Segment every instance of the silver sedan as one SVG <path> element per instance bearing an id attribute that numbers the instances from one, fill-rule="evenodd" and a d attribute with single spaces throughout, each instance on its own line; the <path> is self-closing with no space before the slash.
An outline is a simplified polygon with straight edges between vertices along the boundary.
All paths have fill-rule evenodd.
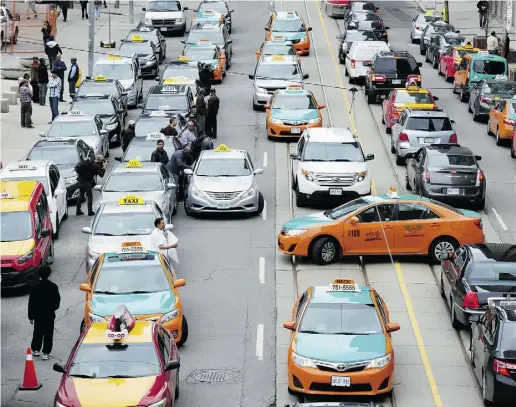
<path id="1" fill-rule="evenodd" d="M 433 22 L 438 21 L 443 21 L 443 16 L 437 13 L 430 11 L 425 12 L 427 13 L 420 13 L 411 21 L 410 38 L 412 43 L 419 43 L 422 34 L 427 25 Z"/>

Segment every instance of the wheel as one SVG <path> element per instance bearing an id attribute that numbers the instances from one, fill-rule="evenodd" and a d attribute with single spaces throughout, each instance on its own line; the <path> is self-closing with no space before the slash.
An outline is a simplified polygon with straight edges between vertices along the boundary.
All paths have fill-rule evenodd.
<path id="1" fill-rule="evenodd" d="M 179 368 L 176 372 L 176 376 L 175 389 L 174 398 L 176 401 L 179 397 L 180 392 L 179 391 Z"/>
<path id="2" fill-rule="evenodd" d="M 16 28 L 14 36 L 12 40 L 14 46 L 15 44 L 16 46 L 18 39 L 18 28 Z"/>
<path id="3" fill-rule="evenodd" d="M 396 150 L 394 145 L 391 144 L 391 152 L 392 154 L 396 154 Z"/>
<path id="4" fill-rule="evenodd" d="M 468 98 L 465 93 L 462 87 L 461 86 L 460 95 L 460 101 L 464 103 L 468 101 Z"/>
<path id="5" fill-rule="evenodd" d="M 409 181 L 408 176 L 406 173 L 405 180 L 405 187 L 409 192 L 412 188 Z"/>
<path id="6" fill-rule="evenodd" d="M 306 207 L 306 201 L 305 199 L 299 191 L 299 188 L 297 188 L 295 192 L 296 204 L 297 207 Z"/>
<path id="7" fill-rule="evenodd" d="M 405 160 L 404 158 L 400 156 L 396 153 L 396 164 L 400 166 L 403 166 L 405 164 Z"/>
<path id="8" fill-rule="evenodd" d="M 384 116 L 382 113 L 382 118 L 381 123 L 385 125 L 385 123 L 386 125 Z"/>
<path id="9" fill-rule="evenodd" d="M 292 181 L 291 188 L 295 191 L 297 188 L 297 182 L 295 178 L 294 177 L 293 175 L 292 177 Z"/>
<path id="10" fill-rule="evenodd" d="M 476 203 L 476 205 L 475 206 L 477 210 L 482 210 L 482 212 L 485 208 L 485 196 L 480 202 Z"/>
<path id="11" fill-rule="evenodd" d="M 182 333 L 180 341 L 176 344 L 179 346 L 183 346 L 186 342 L 188 338 L 188 324 L 186 318 L 183 313 L 182 324 Z"/>
<path id="12" fill-rule="evenodd" d="M 510 153 L 510 154 L 512 158 L 516 159 L 516 156 L 515 152 L 514 147 L 511 146 Z M 514 142 L 513 143 L 514 145 Z"/>
<path id="13" fill-rule="evenodd" d="M 452 92 L 453 94 L 457 94 L 458 93 L 457 91 L 457 87 L 455 81 L 453 84 Z"/>
<path id="14" fill-rule="evenodd" d="M 52 239 L 50 247 L 49 252 L 46 259 L 45 265 L 52 265 L 54 261 L 54 243 Z"/>
<path id="15" fill-rule="evenodd" d="M 392 134 L 392 129 L 391 127 L 387 127 L 385 128 L 386 134 Z"/>
<path id="16" fill-rule="evenodd" d="M 447 82 L 451 82 L 452 80 L 452 76 L 451 78 L 448 74 L 448 69 L 446 66 L 445 71 L 445 81 Z"/>
<path id="17" fill-rule="evenodd" d="M 451 237 L 444 236 L 438 238 L 434 240 L 430 246 L 428 254 L 431 262 L 438 265 L 441 261 L 438 255 L 445 253 L 453 253 L 457 249 L 458 245 L 457 241 Z"/>
<path id="18" fill-rule="evenodd" d="M 68 218 L 68 204 L 69 203 L 65 202 L 65 213 L 62 219 L 63 220 L 69 219 Z"/>
<path id="19" fill-rule="evenodd" d="M 349 72 L 346 66 L 345 71 L 345 76 L 349 76 Z"/>
<path id="20" fill-rule="evenodd" d="M 342 55 L 341 53 L 339 56 L 339 63 L 344 65 L 345 64 L 345 60 Z"/>
<path id="21" fill-rule="evenodd" d="M 184 200 L 184 209 L 187 216 L 192 217 L 194 216 L 194 213 L 188 209 L 187 204 L 187 198 L 185 195 L 183 202 Z"/>
<path id="22" fill-rule="evenodd" d="M 431 62 L 428 56 L 428 54 L 429 53 L 425 52 L 425 62 Z"/>
<path id="23" fill-rule="evenodd" d="M 420 46 L 420 55 L 425 55 L 426 53 L 425 49 L 422 48 L 422 46 Z"/>
<path id="24" fill-rule="evenodd" d="M 417 43 L 417 40 L 413 38 L 412 34 L 410 35 L 411 43 L 413 44 Z"/>
<path id="25" fill-rule="evenodd" d="M 60 224 L 59 214 L 56 212 L 56 229 L 54 233 L 53 234 L 53 240 L 57 240 L 59 238 L 59 234 Z"/>
<path id="26" fill-rule="evenodd" d="M 260 192 L 259 194 L 259 199 L 258 208 L 256 212 L 255 213 L 256 216 L 259 216 L 263 211 L 265 202 L 264 199 L 263 195 Z"/>
<path id="27" fill-rule="evenodd" d="M 469 101 L 468 103 L 468 113 L 473 113 L 472 109 L 471 108 Z"/>
<path id="28" fill-rule="evenodd" d="M 472 114 L 472 119 L 474 122 L 478 122 L 479 120 L 479 116 L 476 112 L 476 110 L 474 106 L 473 107 L 471 112 Z"/>
<path id="29" fill-rule="evenodd" d="M 436 61 L 436 59 L 435 55 L 433 56 L 432 67 L 433 69 L 437 69 L 438 65 Z"/>
<path id="30" fill-rule="evenodd" d="M 253 101 L 253 110 L 255 111 L 259 111 L 261 110 L 261 106 L 257 104 L 256 105 Z"/>
<path id="31" fill-rule="evenodd" d="M 349 84 L 353 84 L 355 83 L 355 79 L 350 76 L 348 78 Z"/>
<path id="32" fill-rule="evenodd" d="M 498 146 L 502 146 L 504 140 L 500 138 L 499 133 L 499 129 L 498 127 L 495 135 L 496 145 Z"/>
<path id="33" fill-rule="evenodd" d="M 450 296 L 450 303 L 451 301 L 450 310 L 451 320 L 451 324 L 454 329 L 459 330 L 464 327 L 463 326 L 462 323 L 457 319 L 455 311 L 455 303 L 454 305 L 453 300 Z"/>
<path id="34" fill-rule="evenodd" d="M 372 90 L 367 90 L 367 103 L 370 104 L 374 104 L 376 101 L 376 96 Z"/>
<path id="35" fill-rule="evenodd" d="M 172 215 L 176 215 L 177 211 L 177 196 L 176 194 L 176 199 L 174 203 L 174 205 L 171 212 Z"/>
<path id="36" fill-rule="evenodd" d="M 444 76 L 444 74 L 442 72 L 442 66 L 440 62 L 439 61 L 438 70 L 438 75 L 440 76 Z"/>
<path id="37" fill-rule="evenodd" d="M 440 294 L 443 299 L 445 299 L 446 298 L 444 289 L 443 280 L 442 272 L 441 271 L 440 286 Z"/>
<path id="38" fill-rule="evenodd" d="M 340 247 L 338 243 L 334 238 L 328 236 L 324 236 L 318 238 L 313 244 L 310 253 L 312 259 L 316 264 L 321 265 L 326 265 L 335 262 L 339 257 L 339 253 Z"/>

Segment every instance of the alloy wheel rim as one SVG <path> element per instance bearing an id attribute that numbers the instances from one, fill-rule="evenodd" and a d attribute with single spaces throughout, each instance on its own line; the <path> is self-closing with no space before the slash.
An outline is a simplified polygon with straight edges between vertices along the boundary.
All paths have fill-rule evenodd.
<path id="1" fill-rule="evenodd" d="M 335 256 L 336 249 L 334 243 L 332 242 L 327 242 L 323 245 L 322 249 L 321 256 L 324 261 L 327 262 L 331 261 Z"/>
<path id="2" fill-rule="evenodd" d="M 454 249 L 453 245 L 448 241 L 442 241 L 437 244 L 434 250 L 435 257 L 439 259 L 439 255 L 447 253 L 451 253 L 455 250 Z"/>

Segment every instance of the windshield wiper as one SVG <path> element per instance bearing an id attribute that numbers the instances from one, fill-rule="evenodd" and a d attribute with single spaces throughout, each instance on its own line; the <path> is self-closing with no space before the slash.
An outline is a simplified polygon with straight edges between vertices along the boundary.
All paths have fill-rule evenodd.
<path id="1" fill-rule="evenodd" d="M 115 292 L 109 291 L 97 291 L 99 290 L 95 291 L 95 294 L 100 294 L 113 295 L 117 295 L 120 294 Z"/>
<path id="2" fill-rule="evenodd" d="M 98 236 L 114 236 L 113 234 L 109 233 L 96 233 L 93 235 Z"/>
<path id="3" fill-rule="evenodd" d="M 150 234 L 148 233 L 127 233 L 122 236 L 135 236 L 145 234 Z M 121 236 L 123 235 L 119 235 L 117 236 Z"/>
<path id="4" fill-rule="evenodd" d="M 85 374 L 69 374 L 70 377 L 85 378 L 96 378 L 96 374 L 89 375 Z"/>
<path id="5" fill-rule="evenodd" d="M 319 159 L 309 159 L 305 158 L 304 161 L 315 162 L 327 162 L 327 160 Z"/>
<path id="6" fill-rule="evenodd" d="M 352 160 L 346 159 L 336 159 L 332 161 L 336 162 L 352 162 Z"/>
<path id="7" fill-rule="evenodd" d="M 143 294 L 152 293 L 155 291 L 134 290 L 136 291 L 132 291 L 119 293 L 120 295 L 135 294 Z"/>
<path id="8" fill-rule="evenodd" d="M 311 330 L 303 330 L 298 332 L 300 333 L 315 334 L 322 334 L 322 332 L 315 331 Z"/>
<path id="9" fill-rule="evenodd" d="M 366 333 L 347 332 L 336 332 L 332 334 L 339 335 L 370 335 Z"/>
<path id="10" fill-rule="evenodd" d="M 143 377 L 141 376 L 125 375 L 111 375 L 109 376 L 105 376 L 105 378 L 132 378 Z"/>

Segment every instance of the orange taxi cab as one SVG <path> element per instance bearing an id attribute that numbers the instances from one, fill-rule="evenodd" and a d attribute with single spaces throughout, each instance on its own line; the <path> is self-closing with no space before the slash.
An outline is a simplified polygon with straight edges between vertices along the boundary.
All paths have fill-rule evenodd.
<path id="1" fill-rule="evenodd" d="M 327 286 L 311 286 L 300 296 L 292 312 L 292 320 L 284 323 L 284 328 L 292 331 L 288 353 L 288 388 L 290 393 L 296 393 L 316 395 L 365 395 L 370 396 L 388 393 L 392 390 L 395 361 L 391 337 L 391 333 L 400 329 L 399 324 L 390 322 L 389 313 L 384 301 L 374 289 L 358 285 L 352 280 L 337 279 Z"/>
<path id="2" fill-rule="evenodd" d="M 200 62 L 212 65 L 214 74 L 214 81 L 222 82 L 224 77 L 226 76 L 227 64 L 226 57 L 218 46 L 211 43 L 210 40 L 202 39 L 196 44 L 187 45 L 184 50 L 182 55 L 177 58 L 181 62 L 187 62 L 195 66 Z"/>
<path id="3" fill-rule="evenodd" d="M 440 57 L 438 69 L 439 74 L 444 75 L 446 81 L 450 82 L 453 80 L 455 73 L 458 69 L 463 57 L 467 54 L 472 54 L 477 53 L 481 51 L 481 49 L 472 47 L 471 43 L 467 43 L 462 46 L 457 46 L 451 47 L 441 54 Z"/>
<path id="4" fill-rule="evenodd" d="M 495 135 L 496 143 L 498 146 L 502 145 L 506 142 L 510 142 L 516 129 L 516 97 L 508 100 L 500 100 L 494 108 L 490 110 L 488 119 L 487 130 L 488 134 L 492 134 Z"/>
<path id="5" fill-rule="evenodd" d="M 286 41 L 283 37 L 273 37 L 272 40 L 263 42 L 259 50 L 255 53 L 258 61 L 262 55 L 302 55 L 302 52 L 296 50 L 290 41 Z M 301 66 L 301 59 L 302 58 L 298 57 L 298 62 Z"/>
<path id="6" fill-rule="evenodd" d="M 297 51 L 301 51 L 302 55 L 309 55 L 311 42 L 310 41 L 309 31 L 311 31 L 313 27 L 307 27 L 301 15 L 295 11 L 273 11 L 265 27 L 266 32 L 265 41 L 269 41 L 276 37 L 281 37 L 288 41 L 292 42 L 293 46 Z"/>
<path id="7" fill-rule="evenodd" d="M 428 255 L 431 261 L 436 262 L 463 244 L 480 244 L 485 242 L 482 220 L 480 214 L 466 209 L 456 209 L 436 201 L 414 195 L 399 195 L 392 187 L 388 194 L 366 196 L 356 199 L 334 209 L 292 219 L 284 224 L 278 236 L 278 250 L 284 254 L 309 258 L 317 264 L 323 265 L 331 263 L 347 255 L 417 255 Z"/>

